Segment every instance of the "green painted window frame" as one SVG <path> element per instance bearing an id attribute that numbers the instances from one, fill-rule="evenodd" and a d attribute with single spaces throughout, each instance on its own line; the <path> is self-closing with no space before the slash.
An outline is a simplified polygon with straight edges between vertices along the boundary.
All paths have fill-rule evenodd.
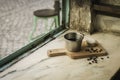
<path id="1" fill-rule="evenodd" d="M 1 72 L 4 68 L 3 67 L 7 64 L 9 63 L 20 56 L 32 49 L 41 44 L 42 45 L 47 44 L 45 43 L 44 42 L 49 39 L 49 41 L 48 42 L 54 39 L 55 36 L 56 38 L 56 34 L 60 34 L 58 33 L 63 32 L 67 30 L 66 26 L 69 26 L 66 24 L 69 24 L 69 0 L 62 0 L 62 25 L 54 30 L 53 30 L 46 34 L 41 37 L 41 36 L 35 40 L 26 45 L 20 49 L 11 54 L 0 60 L 0 69 L 3 69 L 1 70 L 0 70 Z"/>

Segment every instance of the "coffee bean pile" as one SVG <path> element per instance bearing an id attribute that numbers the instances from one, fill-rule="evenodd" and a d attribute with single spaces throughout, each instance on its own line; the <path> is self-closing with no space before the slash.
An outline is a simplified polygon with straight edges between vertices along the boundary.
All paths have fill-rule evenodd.
<path id="1" fill-rule="evenodd" d="M 102 53 L 103 51 L 103 50 L 97 47 L 93 47 L 85 49 L 85 51 L 92 53 Z"/>
<path id="2" fill-rule="evenodd" d="M 97 63 L 96 64 L 98 63 L 98 60 L 104 60 L 106 57 L 108 60 L 109 56 L 103 57 L 92 56 L 92 57 L 87 58 L 87 61 L 89 61 L 89 64 Z"/>

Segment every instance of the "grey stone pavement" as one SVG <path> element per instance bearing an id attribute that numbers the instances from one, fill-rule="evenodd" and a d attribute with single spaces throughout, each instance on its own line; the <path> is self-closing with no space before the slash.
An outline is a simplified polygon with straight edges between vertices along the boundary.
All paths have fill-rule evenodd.
<path id="1" fill-rule="evenodd" d="M 33 27 L 33 11 L 38 10 L 36 9 L 52 8 L 53 8 L 53 2 L 54 4 L 53 0 L 0 0 L 0 59 L 14 52 L 24 46 L 24 45 L 29 43 L 28 38 L 31 31 Z M 41 21 L 41 25 L 40 23 L 38 27 L 37 26 L 36 34 L 35 32 L 34 36 L 40 34 L 45 31 L 42 20 Z"/>

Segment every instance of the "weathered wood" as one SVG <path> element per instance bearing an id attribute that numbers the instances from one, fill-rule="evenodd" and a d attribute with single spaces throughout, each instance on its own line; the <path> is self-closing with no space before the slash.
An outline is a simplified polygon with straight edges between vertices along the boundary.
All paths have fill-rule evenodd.
<path id="1" fill-rule="evenodd" d="M 95 13 L 93 5 L 96 3 L 95 0 L 91 0 L 90 10 L 91 18 L 91 22 L 89 31 L 91 35 L 95 30 L 95 26 L 96 16 L 96 11 Z"/>
<path id="2" fill-rule="evenodd" d="M 63 47 L 63 49 L 56 49 L 48 50 L 47 53 L 49 57 L 59 56 L 64 55 L 66 55 L 66 51 Z"/>
<path id="3" fill-rule="evenodd" d="M 106 12 L 114 14 L 120 15 L 120 6 L 105 5 L 100 4 L 98 5 L 99 4 L 94 4 L 94 10 L 105 12 Z"/>

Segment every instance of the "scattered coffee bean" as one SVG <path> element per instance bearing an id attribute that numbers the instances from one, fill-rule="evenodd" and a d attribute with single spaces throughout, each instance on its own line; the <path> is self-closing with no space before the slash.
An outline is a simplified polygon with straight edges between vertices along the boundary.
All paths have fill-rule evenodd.
<path id="1" fill-rule="evenodd" d="M 90 60 L 92 60 L 92 57 L 87 58 Z"/>
<path id="2" fill-rule="evenodd" d="M 109 56 L 106 57 L 109 58 Z"/>
<path id="3" fill-rule="evenodd" d="M 98 51 L 101 52 L 103 50 L 101 49 Z"/>
<path id="4" fill-rule="evenodd" d="M 92 56 L 87 59 L 89 61 L 89 65 L 90 64 L 96 63 L 97 64 L 99 60 L 99 59 L 104 60 L 104 57 Z M 109 56 L 106 56 L 106 58 L 109 58 Z"/>
<path id="5" fill-rule="evenodd" d="M 92 59 L 89 58 L 86 60 L 90 61 Z"/>
<path id="6" fill-rule="evenodd" d="M 91 48 L 92 51 L 95 49 Z"/>
<path id="7" fill-rule="evenodd" d="M 95 61 L 97 61 L 97 59 L 92 59 Z"/>
<path id="8" fill-rule="evenodd" d="M 89 64 L 92 64 L 90 61 Z"/>
<path id="9" fill-rule="evenodd" d="M 105 58 L 100 58 L 103 60 Z"/>
<path id="10" fill-rule="evenodd" d="M 93 64 L 95 61 L 92 61 Z"/>
<path id="11" fill-rule="evenodd" d="M 98 51 L 98 49 L 95 50 Z"/>
<path id="12" fill-rule="evenodd" d="M 98 63 L 98 61 L 95 61 L 95 63 Z"/>
<path id="13" fill-rule="evenodd" d="M 99 53 L 99 51 L 96 51 L 96 53 Z"/>
<path id="14" fill-rule="evenodd" d="M 93 52 L 96 52 L 94 49 Z"/>

